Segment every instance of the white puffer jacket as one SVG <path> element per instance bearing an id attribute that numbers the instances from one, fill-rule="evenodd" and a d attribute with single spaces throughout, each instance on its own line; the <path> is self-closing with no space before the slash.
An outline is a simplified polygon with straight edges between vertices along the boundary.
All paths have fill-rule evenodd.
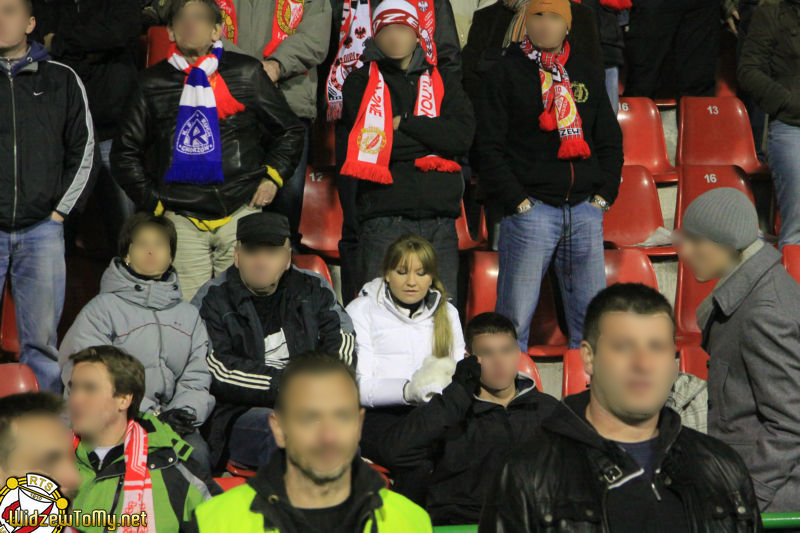
<path id="1" fill-rule="evenodd" d="M 440 292 L 431 289 L 423 304 L 413 317 L 409 317 L 407 311 L 397 307 L 390 296 L 382 278 L 377 278 L 364 285 L 357 298 L 345 308 L 354 323 L 358 355 L 357 370 L 361 393 L 361 403 L 366 407 L 380 407 L 407 404 L 403 396 L 403 387 L 423 365 L 423 361 L 432 354 L 433 344 L 434 312 L 441 298 Z M 447 307 L 453 331 L 453 347 L 451 367 L 464 356 L 465 346 L 458 313 L 455 307 L 448 303 Z"/>

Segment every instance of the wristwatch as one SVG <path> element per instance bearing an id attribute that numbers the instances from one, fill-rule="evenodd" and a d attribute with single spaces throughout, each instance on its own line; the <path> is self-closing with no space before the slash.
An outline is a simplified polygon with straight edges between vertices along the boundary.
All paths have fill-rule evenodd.
<path id="1" fill-rule="evenodd" d="M 528 203 L 524 205 L 517 206 L 516 210 L 517 214 L 521 214 L 527 212 L 533 208 L 533 204 L 532 203 Z"/>
<path id="2" fill-rule="evenodd" d="M 609 203 L 605 200 L 599 197 L 600 196 L 596 196 L 592 199 L 591 203 L 593 203 L 594 204 L 604 212 L 607 212 L 610 208 L 611 207 Z"/>

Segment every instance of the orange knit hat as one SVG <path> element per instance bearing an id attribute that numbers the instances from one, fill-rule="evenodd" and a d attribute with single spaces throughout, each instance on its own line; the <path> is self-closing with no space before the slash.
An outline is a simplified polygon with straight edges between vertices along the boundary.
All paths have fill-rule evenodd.
<path id="1" fill-rule="evenodd" d="M 526 16 L 539 13 L 547 12 L 551 12 L 559 14 L 566 20 L 568 29 L 571 29 L 572 17 L 570 0 L 530 0 L 526 8 Z"/>

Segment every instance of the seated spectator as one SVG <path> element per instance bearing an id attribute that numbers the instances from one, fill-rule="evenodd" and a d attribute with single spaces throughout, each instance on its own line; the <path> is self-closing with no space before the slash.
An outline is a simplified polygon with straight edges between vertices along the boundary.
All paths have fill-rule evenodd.
<path id="1" fill-rule="evenodd" d="M 36 24 L 32 11 L 32 2 L 27 0 L 0 0 L 0 75 L 5 81 L 0 87 L 3 112 L 0 121 L 0 291 L 8 276 L 15 304 L 19 341 L 19 360 L 32 368 L 41 390 L 60 392 L 62 388 L 58 364 L 57 329 L 63 308 L 66 278 L 64 234 L 64 219 L 81 209 L 92 187 L 91 181 L 94 156 L 94 131 L 85 90 L 80 78 L 71 68 L 51 60 L 43 45 L 27 41 Z"/>
<path id="2" fill-rule="evenodd" d="M 71 355 L 73 369 L 69 383 L 69 418 L 76 436 L 75 452 L 82 481 L 73 503 L 74 508 L 87 511 L 102 509 L 117 517 L 117 524 L 122 513 L 146 513 L 147 531 L 176 532 L 185 526 L 195 507 L 211 496 L 208 486 L 193 472 L 192 447 L 180 438 L 171 428 L 153 415 L 139 412 L 138 406 L 145 394 L 145 373 L 143 365 L 135 358 L 112 346 L 96 346 Z M 101 533 L 103 527 L 85 528 L 80 531 Z M 211 480 L 210 485 L 221 492 Z M 148 468 L 135 468 L 143 464 Z"/>
<path id="3" fill-rule="evenodd" d="M 745 464 L 735 451 L 718 440 L 682 426 L 680 416 L 665 405 L 677 373 L 675 362 L 675 324 L 671 306 L 658 291 L 639 284 L 616 284 L 600 292 L 592 301 L 587 312 L 581 349 L 585 372 L 592 377 L 589 391 L 566 397 L 546 420 L 536 438 L 514 453 L 496 477 L 488 495 L 479 526 L 480 533 L 508 532 L 521 533 L 547 531 L 626 532 L 761 531 L 761 522 L 753 486 Z"/>
<path id="4" fill-rule="evenodd" d="M 292 110 L 300 119 L 305 130 L 301 158 L 291 176 L 265 209 L 283 214 L 289 218 L 293 244 L 298 246 L 300 242 L 299 228 L 309 153 L 311 124 L 316 115 L 317 67 L 327 56 L 331 26 L 331 2 L 319 0 L 274 0 L 254 2 L 247 0 L 233 0 L 220 3 L 224 13 L 223 41 L 224 49 L 248 55 L 261 61 L 265 70 L 271 81 L 279 86 Z"/>
<path id="5" fill-rule="evenodd" d="M 337 152 L 342 174 L 358 180 L 357 203 L 359 223 L 360 285 L 382 273 L 380 267 L 386 248 L 398 237 L 407 233 L 419 234 L 431 242 L 439 257 L 444 288 L 455 297 L 458 271 L 458 239 L 454 221 L 460 215 L 463 184 L 460 166 L 451 159 L 468 151 L 474 131 L 474 119 L 470 105 L 458 78 L 438 72 L 434 45 L 425 40 L 415 6 L 403 0 L 383 0 L 373 14 L 372 27 L 374 40 L 368 42 L 362 58 L 365 65 L 350 75 L 345 83 L 343 115 L 337 134 Z"/>
<path id="6" fill-rule="evenodd" d="M 235 223 L 239 218 L 259 210 L 272 201 L 278 189 L 294 172 L 302 149 L 303 127 L 288 107 L 285 99 L 266 74 L 260 61 L 232 52 L 222 52 L 222 13 L 214 0 L 176 0 L 170 12 L 168 27 L 173 44 L 166 60 L 144 71 L 129 100 L 111 156 L 114 177 L 141 210 L 165 215 L 175 223 L 180 243 L 174 264 L 180 278 L 184 299 L 188 301 L 204 283 L 230 266 L 233 259 Z"/>
<path id="7" fill-rule="evenodd" d="M 218 402 L 205 429 L 212 455 L 212 466 L 219 467 L 229 458 L 245 466 L 256 467 L 266 463 L 276 447 L 267 422 L 274 406 L 276 393 L 285 366 L 290 359 L 306 351 L 319 349 L 337 353 L 345 363 L 355 367 L 355 342 L 351 320 L 337 302 L 333 290 L 324 278 L 316 274 L 299 270 L 291 265 L 290 227 L 286 216 L 273 213 L 255 213 L 238 220 L 233 266 L 201 289 L 194 302 L 206 324 L 211 344 L 208 362 L 212 377 L 211 391 Z"/>
<path id="8" fill-rule="evenodd" d="M 769 165 L 773 177 L 781 220 L 779 243 L 781 247 L 787 244 L 800 244 L 800 85 L 797 80 L 800 75 L 800 35 L 796 30 L 800 25 L 800 13 L 797 0 L 779 0 L 764 3 L 753 12 L 739 62 L 738 75 L 741 90 L 748 94 L 759 108 L 769 115 L 768 136 Z M 760 144 L 760 137 L 755 137 L 756 145 Z"/>
<path id="9" fill-rule="evenodd" d="M 678 254 L 699 281 L 718 280 L 714 290 L 697 308 L 697 324 L 703 332 L 702 345 L 709 355 L 708 388 L 709 393 L 708 426 L 709 434 L 727 443 L 741 455 L 752 476 L 761 512 L 796 512 L 800 498 L 800 389 L 796 386 L 800 381 L 800 287 L 781 265 L 781 254 L 758 239 L 758 219 L 755 207 L 743 192 L 729 188 L 718 188 L 705 193 L 694 200 L 685 211 L 677 245 Z"/>
<path id="10" fill-rule="evenodd" d="M 195 428 L 205 421 L 214 405 L 214 399 L 209 393 L 211 378 L 206 360 L 208 341 L 206 329 L 196 308 L 182 300 L 178 276 L 171 264 L 174 259 L 177 243 L 175 227 L 169 219 L 147 213 L 138 213 L 126 221 L 120 236 L 119 257 L 113 258 L 101 281 L 100 293 L 83 308 L 66 334 L 60 348 L 59 362 L 62 368 L 62 380 L 66 386 L 72 375 L 71 355 L 92 346 L 113 345 L 138 359 L 145 367 L 146 391 L 138 410 L 157 415 L 160 420 L 167 423 L 195 448 L 195 456 L 208 473 L 208 447 Z"/>
<path id="11" fill-rule="evenodd" d="M 681 417 L 682 425 L 703 433 L 707 433 L 708 397 L 708 389 L 706 381 L 689 373 L 679 372 L 676 379 L 666 405 L 676 411 Z M 676 360 L 676 364 L 680 361 Z"/>
<path id="12" fill-rule="evenodd" d="M 520 348 L 527 352 L 531 320 L 538 303 L 541 282 L 552 261 L 559 283 L 567 320 L 570 349 L 579 348 L 585 309 L 593 296 L 605 286 L 603 250 L 603 216 L 617 196 L 623 159 L 621 131 L 608 99 L 601 72 L 584 57 L 572 53 L 570 43 L 564 40 L 572 20 L 569 0 L 531 0 L 527 8 L 527 36 L 522 43 L 510 46 L 485 76 L 478 144 L 481 160 L 480 184 L 490 205 L 503 212 L 499 241 L 499 266 L 496 311 L 510 318 L 516 326 Z"/>
<path id="13" fill-rule="evenodd" d="M 269 423 L 281 450 L 246 483 L 196 508 L 195 523 L 200 533 L 238 533 L 244 531 L 283 531 L 341 533 L 364 532 L 395 532 L 432 533 L 430 519 L 425 511 L 402 496 L 390 491 L 379 474 L 362 461 L 358 453 L 358 441 L 364 414 L 359 405 L 358 385 L 352 368 L 336 356 L 323 353 L 308 353 L 292 359 L 286 367 Z"/>
<path id="14" fill-rule="evenodd" d="M 36 23 L 34 38 L 44 44 L 54 59 L 68 65 L 79 74 L 84 84 L 94 125 L 98 168 L 97 199 L 103 207 L 103 224 L 110 250 L 114 250 L 117 238 L 126 219 L 134 213 L 133 203 L 112 177 L 110 171 L 110 151 L 131 90 L 135 86 L 137 73 L 136 48 L 139 44 L 141 0 L 33 0 Z"/>
<path id="15" fill-rule="evenodd" d="M 73 498 L 81 482 L 81 478 L 77 470 L 73 448 L 73 436 L 62 417 L 64 413 L 64 401 L 52 393 L 36 392 L 9 395 L 0 399 L 0 480 L 4 481 L 11 477 L 25 476 L 29 473 L 38 473 L 48 477 L 58 483 L 60 492 L 69 499 Z"/>
<path id="16" fill-rule="evenodd" d="M 518 372 L 520 353 L 516 340 L 516 331 L 510 320 L 496 313 L 484 313 L 472 319 L 466 329 L 467 351 L 470 355 L 458 363 L 452 383 L 428 403 L 416 408 L 406 417 L 384 433 L 379 457 L 374 459 L 392 472 L 426 461 L 432 462 L 433 466 L 427 490 L 427 508 L 435 525 L 476 523 L 492 480 L 503 464 L 512 449 L 534 438 L 542 422 L 559 404 L 555 399 L 537 390 L 531 377 Z"/>

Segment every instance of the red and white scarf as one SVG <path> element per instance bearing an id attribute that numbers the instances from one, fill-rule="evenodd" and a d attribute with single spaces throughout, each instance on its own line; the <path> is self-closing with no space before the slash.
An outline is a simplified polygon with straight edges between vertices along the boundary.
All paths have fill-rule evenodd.
<path id="1" fill-rule="evenodd" d="M 264 58 L 269 57 L 288 36 L 294 34 L 303 17 L 305 0 L 277 0 L 273 17 L 271 39 L 264 49 L 262 54 Z M 216 0 L 223 14 L 223 36 L 234 44 L 238 44 L 238 28 L 234 0 Z"/>
<path id="2" fill-rule="evenodd" d="M 153 497 L 152 483 L 147 464 L 148 444 L 148 435 L 142 426 L 133 420 L 129 420 L 126 429 L 124 444 L 124 454 L 125 470 L 123 486 L 123 504 L 121 513 L 132 514 L 145 513 L 146 519 L 146 524 L 138 527 L 120 527 L 120 533 L 156 533 L 156 518 Z M 80 439 L 75 435 L 73 442 L 74 448 L 77 449 Z"/>
<path id="3" fill-rule="evenodd" d="M 363 66 L 361 59 L 364 50 L 365 42 L 368 38 L 372 37 L 370 0 L 345 0 L 343 7 L 342 21 L 340 29 L 338 50 L 326 81 L 327 115 L 327 121 L 332 122 L 341 118 L 343 97 L 342 88 L 347 76 L 353 71 Z"/>
<path id="4" fill-rule="evenodd" d="M 563 160 L 586 159 L 590 157 L 591 153 L 590 149 L 584 138 L 581 119 L 575 101 L 568 74 L 564 66 L 569 57 L 570 49 L 569 43 L 565 41 L 561 52 L 557 54 L 538 51 L 526 35 L 520 45 L 527 57 L 538 64 L 539 69 L 544 110 L 539 119 L 540 128 L 544 131 L 553 131 L 558 129 L 561 144 L 558 153 L 558 158 Z"/>

